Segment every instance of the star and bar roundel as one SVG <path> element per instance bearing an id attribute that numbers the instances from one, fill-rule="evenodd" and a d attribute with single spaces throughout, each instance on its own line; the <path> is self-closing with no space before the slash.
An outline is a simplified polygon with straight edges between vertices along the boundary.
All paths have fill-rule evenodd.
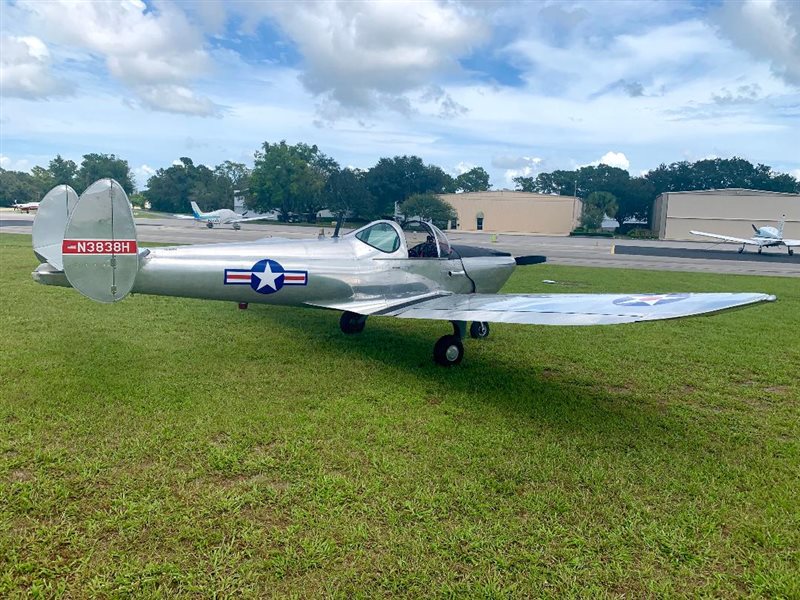
<path id="1" fill-rule="evenodd" d="M 653 306 L 677 302 L 685 299 L 689 297 L 689 293 L 672 293 L 668 294 L 635 295 L 627 296 L 614 300 L 612 304 L 624 306 Z"/>
<path id="2" fill-rule="evenodd" d="M 264 259 L 257 262 L 249 269 L 224 269 L 224 285 L 249 285 L 255 292 L 263 294 L 270 294 L 278 291 L 285 285 L 296 285 L 303 286 L 307 285 L 308 272 L 299 270 L 287 270 L 279 263 L 271 259 Z"/>

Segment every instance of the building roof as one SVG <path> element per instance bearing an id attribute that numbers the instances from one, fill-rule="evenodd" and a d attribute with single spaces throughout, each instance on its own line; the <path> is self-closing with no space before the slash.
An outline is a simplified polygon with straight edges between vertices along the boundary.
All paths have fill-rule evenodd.
<path id="1" fill-rule="evenodd" d="M 800 194 L 793 193 L 779 192 L 741 188 L 722 188 L 720 189 L 696 190 L 691 190 L 672 192 L 664 192 L 660 195 L 671 194 L 692 194 L 715 195 L 735 195 L 739 196 L 758 195 L 766 195 L 796 197 L 800 197 Z"/>

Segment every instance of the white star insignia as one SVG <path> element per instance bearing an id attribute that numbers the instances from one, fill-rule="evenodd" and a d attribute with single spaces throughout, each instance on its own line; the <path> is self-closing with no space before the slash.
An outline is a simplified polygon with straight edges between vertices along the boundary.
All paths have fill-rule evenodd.
<path id="1" fill-rule="evenodd" d="M 272 273 L 269 263 L 266 263 L 264 272 L 253 272 L 252 274 L 259 279 L 259 283 L 256 289 L 259 291 L 266 286 L 267 286 L 274 290 L 277 290 L 276 281 L 284 273 Z"/>

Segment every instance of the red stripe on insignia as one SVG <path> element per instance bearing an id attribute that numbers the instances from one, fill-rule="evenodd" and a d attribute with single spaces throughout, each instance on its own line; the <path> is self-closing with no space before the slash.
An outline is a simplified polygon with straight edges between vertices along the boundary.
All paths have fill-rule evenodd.
<path id="1" fill-rule="evenodd" d="M 299 281 L 301 282 L 306 280 L 306 276 L 304 274 L 302 275 L 291 275 L 285 274 L 284 277 L 284 282 L 288 281 L 293 282 Z"/>
<path id="2" fill-rule="evenodd" d="M 251 277 L 251 273 L 237 274 L 229 274 L 231 273 L 227 274 L 227 278 L 230 280 L 235 280 L 250 281 Z"/>
<path id="3" fill-rule="evenodd" d="M 84 240 L 63 240 L 62 245 L 62 254 L 113 255 L 137 254 L 137 244 L 136 240 L 118 240 L 96 239 L 88 239 Z"/>

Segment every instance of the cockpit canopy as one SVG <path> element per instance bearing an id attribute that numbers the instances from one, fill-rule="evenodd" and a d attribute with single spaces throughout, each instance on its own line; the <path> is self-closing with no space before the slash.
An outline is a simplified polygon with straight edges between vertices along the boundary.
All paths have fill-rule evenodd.
<path id="1" fill-rule="evenodd" d="M 402 244 L 400 234 L 402 234 L 408 253 L 408 258 L 449 258 L 451 254 L 451 247 L 445 234 L 432 224 L 421 221 L 407 221 L 401 225 L 391 221 L 378 221 L 370 224 L 356 231 L 352 235 L 362 242 L 384 253 L 393 253 L 399 250 Z"/>

